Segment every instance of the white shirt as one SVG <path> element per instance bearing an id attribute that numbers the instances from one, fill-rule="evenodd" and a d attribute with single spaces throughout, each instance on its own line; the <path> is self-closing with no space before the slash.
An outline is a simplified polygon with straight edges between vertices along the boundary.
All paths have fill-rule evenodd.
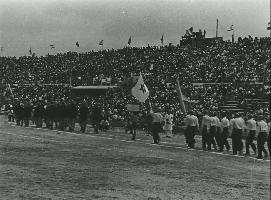
<path id="1" fill-rule="evenodd" d="M 187 115 L 186 122 L 187 126 L 197 126 L 198 127 L 199 126 L 198 122 L 198 118 L 196 116 L 192 115 Z"/>
<path id="2" fill-rule="evenodd" d="M 245 129 L 250 130 L 254 130 L 252 131 L 256 130 L 256 121 L 252 118 L 253 119 L 249 119 L 247 122 L 247 128 Z"/>
<path id="3" fill-rule="evenodd" d="M 214 116 L 216 117 L 210 117 L 211 122 L 211 126 L 220 126 L 220 119 L 219 121 L 218 117 Z"/>
<path id="4" fill-rule="evenodd" d="M 245 124 L 245 120 L 244 122 L 243 118 L 239 117 L 237 119 L 236 117 L 233 121 L 233 126 L 232 124 L 233 128 L 240 129 L 244 129 L 246 127 Z"/>
<path id="5" fill-rule="evenodd" d="M 164 118 L 165 124 L 171 124 L 172 126 L 173 120 L 173 114 L 166 114 Z"/>
<path id="6" fill-rule="evenodd" d="M 204 115 L 202 119 L 201 127 L 205 126 L 209 127 L 211 122 L 211 120 L 209 116 L 208 115 Z"/>
<path id="7" fill-rule="evenodd" d="M 165 129 L 163 130 L 172 130 L 173 122 L 173 114 L 166 114 L 164 118 L 165 123 L 163 128 Z"/>
<path id="8" fill-rule="evenodd" d="M 262 120 L 258 122 L 259 132 L 268 132 L 268 126 L 266 122 Z"/>
<path id="9" fill-rule="evenodd" d="M 221 127 L 224 128 L 231 126 L 230 125 L 230 124 L 229 120 L 225 117 L 224 116 L 221 120 Z"/>

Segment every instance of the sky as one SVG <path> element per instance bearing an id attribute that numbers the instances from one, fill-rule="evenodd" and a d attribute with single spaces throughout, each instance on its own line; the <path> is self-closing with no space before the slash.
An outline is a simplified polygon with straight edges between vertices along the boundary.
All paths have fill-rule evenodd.
<path id="1" fill-rule="evenodd" d="M 102 46 L 98 44 L 100 40 L 104 40 L 103 49 L 118 49 L 127 46 L 127 41 L 131 35 L 131 46 L 135 46 L 140 47 L 149 45 L 153 46 L 157 46 L 161 45 L 160 40 L 162 33 L 164 34 L 164 44 L 172 43 L 175 45 L 179 43 L 181 36 L 185 34 L 185 30 L 193 26 L 195 32 L 199 29 L 206 30 L 206 37 L 214 37 L 216 28 L 216 19 L 219 20 L 218 36 L 220 36 L 227 40 L 231 39 L 231 32 L 226 31 L 232 23 L 233 24 L 236 37 L 244 37 L 250 35 L 253 37 L 265 37 L 270 35 L 267 29 L 267 24 L 270 20 L 270 0 L 45 0 L 0 0 L 0 44 L 3 48 L 0 56 L 20 56 L 29 55 L 29 48 L 37 55 L 54 54 L 61 52 L 74 51 L 80 52 L 95 51 L 101 50 Z M 55 44 L 55 50 L 49 47 L 50 44 Z M 76 40 L 80 45 L 79 49 L 75 44 Z"/>

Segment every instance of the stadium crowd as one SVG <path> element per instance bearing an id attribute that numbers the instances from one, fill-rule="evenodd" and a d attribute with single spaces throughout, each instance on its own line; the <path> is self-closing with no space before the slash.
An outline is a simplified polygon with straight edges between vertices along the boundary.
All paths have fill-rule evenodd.
<path id="1" fill-rule="evenodd" d="M 141 117 L 146 117 L 151 105 L 153 110 L 158 109 L 164 113 L 169 110 L 174 116 L 174 125 L 181 125 L 184 121 L 185 115 L 180 109 L 175 87 L 178 78 L 183 92 L 190 102 L 194 102 L 191 108 L 194 114 L 201 118 L 207 112 L 220 112 L 219 106 L 224 104 L 226 99 L 233 99 L 243 102 L 247 99 L 269 99 L 270 91 L 269 75 L 270 71 L 270 38 L 254 38 L 239 38 L 235 44 L 227 41 L 216 42 L 205 45 L 196 45 L 152 47 L 133 48 L 127 47 L 116 50 L 112 49 L 95 52 L 91 51 L 84 53 L 70 52 L 44 56 L 0 57 L 0 78 L 3 84 L 10 84 L 14 101 L 12 105 L 19 125 L 23 120 L 26 126 L 32 114 L 37 126 L 42 125 L 40 120 L 44 120 L 49 128 L 55 123 L 57 128 L 64 129 L 67 123 L 72 125 L 68 129 L 73 130 L 75 118 L 81 116 L 80 111 L 82 104 L 94 111 L 95 106 L 101 108 L 103 115 L 99 121 L 103 120 L 107 127 L 110 120 L 127 120 L 126 104 L 136 102 L 127 92 L 127 88 L 121 87 L 109 92 L 105 98 L 94 98 L 90 97 L 78 98 L 70 97 L 70 86 L 102 84 L 106 80 L 110 80 L 110 85 L 121 85 L 132 74 L 143 74 L 145 83 L 150 91 L 150 96 L 147 103 L 142 106 L 144 111 Z M 244 116 L 259 114 L 269 119 L 270 113 L 269 106 L 259 105 L 256 109 L 245 110 Z M 195 88 L 192 83 L 216 83 L 202 88 Z M 59 108 L 52 115 L 48 109 L 51 105 Z M 96 121 L 95 127 L 99 126 Z"/>

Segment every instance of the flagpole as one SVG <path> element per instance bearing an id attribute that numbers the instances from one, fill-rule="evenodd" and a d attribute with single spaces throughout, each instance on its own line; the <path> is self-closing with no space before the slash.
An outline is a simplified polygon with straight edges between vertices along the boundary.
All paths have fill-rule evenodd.
<path id="1" fill-rule="evenodd" d="M 231 31 L 233 31 L 232 34 L 232 43 L 234 43 L 234 29 Z"/>
<path id="2" fill-rule="evenodd" d="M 4 48 L 2 44 L 3 44 L 3 35 L 2 31 L 0 31 L 1 35 L 0 42 L 1 47 L 0 45 L 1 50 L 0 48 L 1 52 L 1 56 L 4 57 Z"/>
<path id="3" fill-rule="evenodd" d="M 1 57 L 4 57 L 4 46 L 3 48 L 2 44 L 0 48 L 2 49 L 0 49 L 1 53 Z"/>
<path id="4" fill-rule="evenodd" d="M 14 99 L 14 95 L 11 88 L 10 84 L 8 84 L 9 89 L 11 93 L 13 99 Z"/>
<path id="5" fill-rule="evenodd" d="M 218 36 L 218 20 L 217 18 L 216 29 L 216 39 Z"/>

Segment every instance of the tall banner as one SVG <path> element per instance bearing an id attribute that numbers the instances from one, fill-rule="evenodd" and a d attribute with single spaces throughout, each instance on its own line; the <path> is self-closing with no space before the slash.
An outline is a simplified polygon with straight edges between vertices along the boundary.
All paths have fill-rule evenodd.
<path id="1" fill-rule="evenodd" d="M 184 102 L 183 96 L 181 90 L 178 78 L 177 81 L 176 90 L 178 94 L 181 107 L 182 112 L 186 115 L 187 114 L 186 109 Z"/>
<path id="2" fill-rule="evenodd" d="M 136 84 L 132 89 L 132 95 L 140 102 L 145 102 L 146 100 L 149 96 L 149 91 L 147 87 L 144 83 L 143 78 L 141 72 L 140 75 Z"/>

